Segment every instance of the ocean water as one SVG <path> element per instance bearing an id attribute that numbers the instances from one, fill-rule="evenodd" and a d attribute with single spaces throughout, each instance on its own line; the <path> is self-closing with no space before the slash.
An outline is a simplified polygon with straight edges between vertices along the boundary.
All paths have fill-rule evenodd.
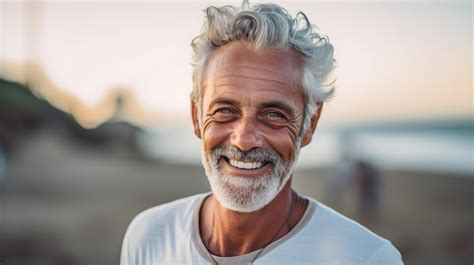
<path id="1" fill-rule="evenodd" d="M 298 163 L 298 168 L 331 167 L 336 166 L 343 157 L 347 157 L 364 160 L 382 169 L 413 170 L 429 172 L 456 173 L 474 177 L 474 127 L 472 118 L 452 121 L 427 121 L 392 123 L 362 124 L 318 129 L 311 144 L 303 148 Z M 201 164 L 201 141 L 194 135 L 191 127 L 146 131 L 140 138 L 140 142 L 144 151 L 150 156 L 169 163 Z"/>

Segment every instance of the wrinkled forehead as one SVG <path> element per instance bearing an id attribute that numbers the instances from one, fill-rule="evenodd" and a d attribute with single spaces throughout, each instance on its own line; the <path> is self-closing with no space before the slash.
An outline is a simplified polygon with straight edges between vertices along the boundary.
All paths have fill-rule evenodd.
<path id="1" fill-rule="evenodd" d="M 233 42 L 221 47 L 216 50 L 210 58 L 206 68 L 203 83 L 204 88 L 211 84 L 223 76 L 229 75 L 229 73 L 239 76 L 246 76 L 252 78 L 272 79 L 276 83 L 287 85 L 290 88 L 299 89 L 301 74 L 302 59 L 293 49 L 281 50 L 265 48 L 257 50 L 249 44 L 244 42 Z"/>

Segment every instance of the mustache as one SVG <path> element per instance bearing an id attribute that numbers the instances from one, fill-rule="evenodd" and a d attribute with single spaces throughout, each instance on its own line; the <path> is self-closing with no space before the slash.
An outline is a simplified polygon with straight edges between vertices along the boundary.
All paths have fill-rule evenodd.
<path id="1" fill-rule="evenodd" d="M 255 148 L 248 151 L 242 151 L 236 147 L 232 146 L 219 146 L 214 148 L 211 155 L 213 161 L 217 162 L 220 157 L 225 157 L 228 159 L 243 161 L 245 162 L 258 161 L 271 162 L 269 163 L 275 164 L 283 160 L 278 153 L 274 151 L 261 148 Z"/>

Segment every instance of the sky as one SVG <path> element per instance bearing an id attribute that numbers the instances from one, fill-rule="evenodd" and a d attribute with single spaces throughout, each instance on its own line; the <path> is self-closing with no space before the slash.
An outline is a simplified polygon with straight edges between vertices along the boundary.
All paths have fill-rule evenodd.
<path id="1" fill-rule="evenodd" d="M 15 81 L 33 83 L 44 97 L 79 117 L 83 109 L 105 106 L 111 91 L 123 91 L 133 99 L 136 114 L 149 110 L 155 114 L 150 118 L 169 123 L 184 122 L 189 112 L 189 94 L 191 90 L 190 40 L 199 33 L 204 15 L 202 11 L 208 5 L 240 4 L 238 2 L 216 1 L 212 2 L 190 1 L 167 2 L 145 1 L 138 2 L 124 1 L 0 1 L 0 77 Z M 328 36 L 335 49 L 336 67 L 336 95 L 324 106 L 323 119 L 330 123 L 461 117 L 473 116 L 472 71 L 473 9 L 471 1 L 351 1 L 323 2 L 319 1 L 287 2 L 277 1 L 292 14 L 300 10 L 306 13 L 312 23 L 317 25 L 321 33 Z M 102 107 L 103 117 L 111 114 Z M 92 110 L 81 115 L 93 117 Z"/>

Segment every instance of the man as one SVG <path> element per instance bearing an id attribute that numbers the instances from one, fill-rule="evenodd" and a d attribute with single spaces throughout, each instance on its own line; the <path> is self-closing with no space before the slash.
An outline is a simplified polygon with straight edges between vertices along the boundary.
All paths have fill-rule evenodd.
<path id="1" fill-rule="evenodd" d="M 315 32 L 305 15 L 300 13 L 293 20 L 285 10 L 275 5 L 258 5 L 250 8 L 246 2 L 241 9 L 227 6 L 219 8 L 211 7 L 206 10 L 207 20 L 200 35 L 193 40 L 193 88 L 191 106 L 195 133 L 203 142 L 202 159 L 212 192 L 182 199 L 150 209 L 137 216 L 129 226 L 122 246 L 121 265 L 151 264 L 402 264 L 400 254 L 389 242 L 313 199 L 300 196 L 291 189 L 292 174 L 301 148 L 311 142 L 324 102 L 332 93 L 332 83 L 326 80 L 333 67 L 333 49 L 328 40 Z"/>

